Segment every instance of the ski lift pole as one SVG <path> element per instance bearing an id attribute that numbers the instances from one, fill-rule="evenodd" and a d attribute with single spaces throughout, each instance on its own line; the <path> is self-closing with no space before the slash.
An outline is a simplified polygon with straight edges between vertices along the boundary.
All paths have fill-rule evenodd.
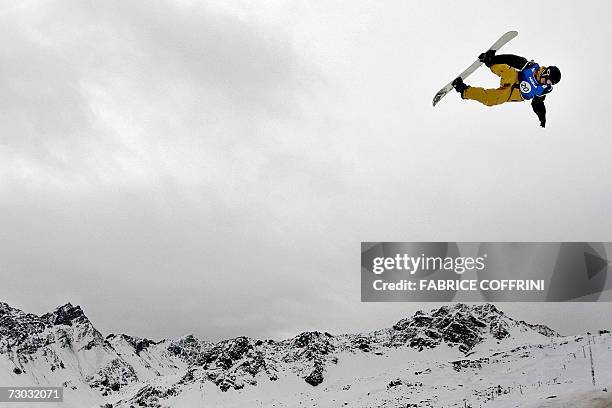
<path id="1" fill-rule="evenodd" d="M 590 359 L 591 373 L 593 386 L 595 387 L 596 384 L 595 379 L 594 365 L 593 358 L 592 349 L 591 345 L 590 336 L 588 336 L 589 353 Z"/>

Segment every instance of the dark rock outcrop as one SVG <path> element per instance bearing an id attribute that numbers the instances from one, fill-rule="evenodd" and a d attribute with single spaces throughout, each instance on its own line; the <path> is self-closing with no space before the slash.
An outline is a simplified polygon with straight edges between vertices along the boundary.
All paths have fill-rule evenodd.
<path id="1" fill-rule="evenodd" d="M 310 374 L 304 379 L 306 383 L 307 383 L 313 386 L 316 386 L 322 383 L 324 379 L 323 373 L 324 369 L 322 364 L 315 364 L 314 368 Z"/>

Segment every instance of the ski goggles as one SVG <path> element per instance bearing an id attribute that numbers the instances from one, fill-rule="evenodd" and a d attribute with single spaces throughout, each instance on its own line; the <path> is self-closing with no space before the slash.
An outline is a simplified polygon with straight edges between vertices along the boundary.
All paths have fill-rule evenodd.
<path id="1" fill-rule="evenodd" d="M 551 85 L 553 85 L 553 83 L 551 79 L 550 78 L 551 73 L 550 68 L 545 68 L 540 75 L 540 77 L 544 79 L 546 84 Z"/>

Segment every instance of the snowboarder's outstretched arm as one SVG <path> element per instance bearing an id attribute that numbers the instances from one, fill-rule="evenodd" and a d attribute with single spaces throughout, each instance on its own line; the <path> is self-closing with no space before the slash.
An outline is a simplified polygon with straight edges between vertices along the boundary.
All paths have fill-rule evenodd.
<path id="1" fill-rule="evenodd" d="M 540 121 L 540 125 L 544 128 L 546 123 L 546 108 L 544 102 L 545 97 L 544 95 L 542 96 L 537 96 L 532 99 L 531 105 L 533 110 L 537 115 Z"/>
<path id="2" fill-rule="evenodd" d="M 516 69 L 519 70 L 523 69 L 529 61 L 523 57 L 511 54 L 505 54 L 495 55 L 495 51 L 491 50 L 480 55 L 479 58 L 488 67 L 497 64 L 504 64 Z"/>
<path id="3" fill-rule="evenodd" d="M 519 56 L 511 54 L 499 54 L 501 55 L 496 55 L 492 58 L 491 65 L 500 64 L 505 64 L 510 66 L 515 69 L 520 70 L 524 68 L 527 64 L 529 62 L 526 58 Z"/>

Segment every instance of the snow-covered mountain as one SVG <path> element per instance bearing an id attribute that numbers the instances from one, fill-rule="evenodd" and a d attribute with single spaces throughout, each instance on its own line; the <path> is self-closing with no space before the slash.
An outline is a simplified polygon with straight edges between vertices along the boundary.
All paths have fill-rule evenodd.
<path id="1" fill-rule="evenodd" d="M 612 339 L 609 334 L 562 337 L 549 327 L 513 319 L 490 304 L 445 306 L 428 312 L 420 311 L 388 328 L 367 333 L 334 335 L 324 332 L 305 332 L 284 341 L 261 340 L 242 337 L 212 343 L 188 335 L 179 339 L 157 341 L 120 334 L 101 335 L 79 307 L 67 304 L 41 316 L 32 315 L 0 302 L 0 386 L 35 385 L 63 386 L 65 397 L 61 407 L 254 407 L 320 407 L 523 406 L 539 400 L 549 403 L 570 392 L 593 392 L 588 341 L 593 343 L 591 350 L 596 362 L 597 389 L 601 390 L 612 377 L 605 369 L 612 366 Z"/>

